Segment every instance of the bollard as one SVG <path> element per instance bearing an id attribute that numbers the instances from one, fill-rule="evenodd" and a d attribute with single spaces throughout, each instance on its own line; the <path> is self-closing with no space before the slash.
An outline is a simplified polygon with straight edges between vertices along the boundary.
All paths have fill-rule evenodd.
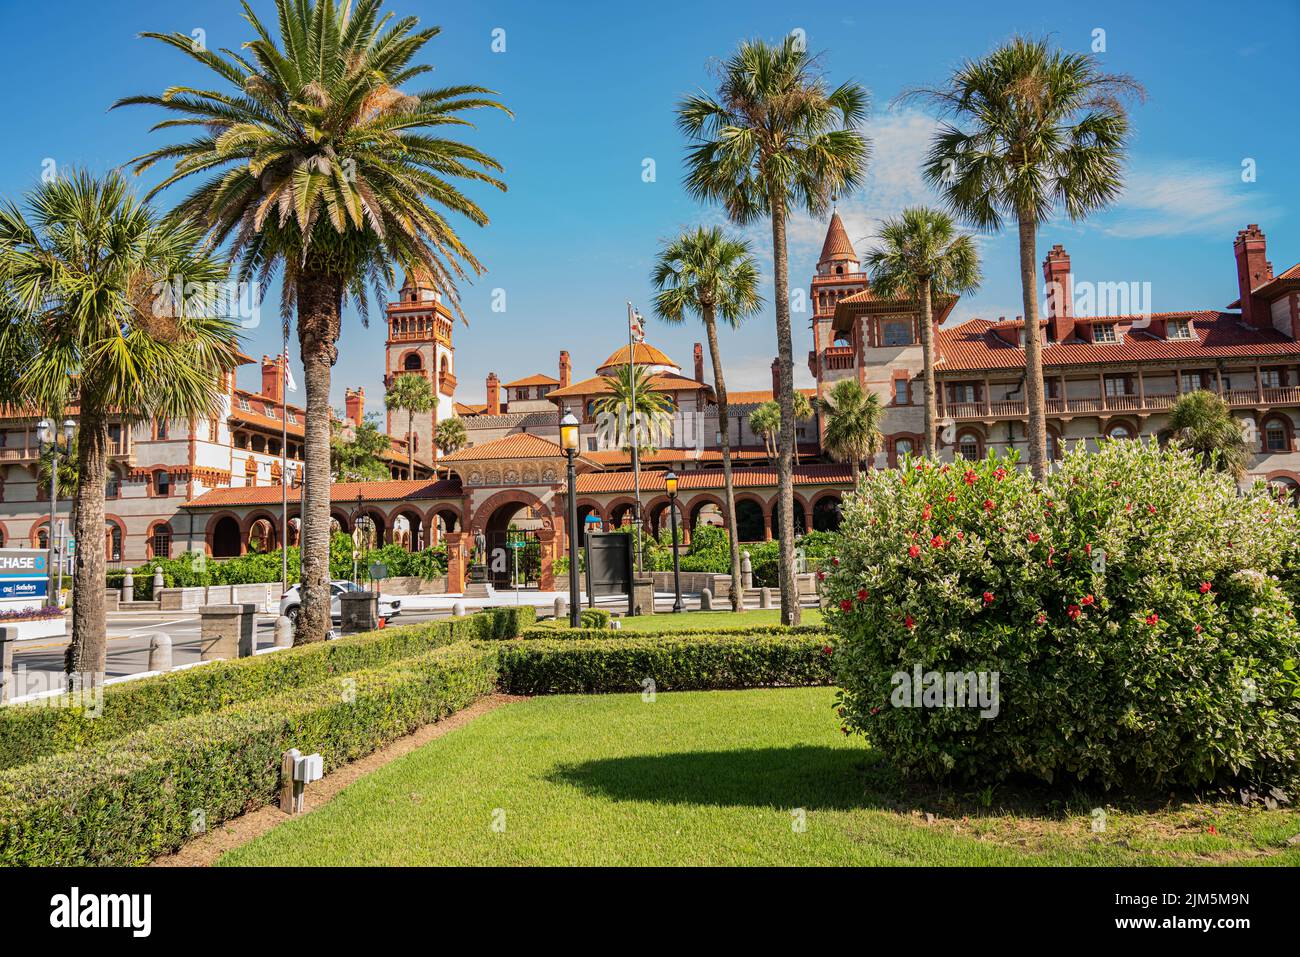
<path id="1" fill-rule="evenodd" d="M 760 589 L 760 609 L 770 609 L 772 606 L 772 598 L 771 589 L 768 587 L 764 587 Z"/>
<path id="2" fill-rule="evenodd" d="M 292 623 L 288 617 L 282 615 L 276 619 L 274 630 L 274 646 L 278 648 L 287 648 L 293 646 L 294 636 L 294 629 Z"/>
<path id="3" fill-rule="evenodd" d="M 557 596 L 554 602 L 554 616 L 557 621 L 567 621 L 568 615 L 568 604 L 567 599 L 563 596 Z"/>
<path id="4" fill-rule="evenodd" d="M 155 632 L 150 637 L 147 671 L 166 672 L 173 670 L 173 647 L 171 638 L 167 633 Z"/>
<path id="5" fill-rule="evenodd" d="M 701 591 L 700 600 L 700 611 L 709 611 L 713 610 L 713 597 L 711 591 L 706 588 Z"/>
<path id="6" fill-rule="evenodd" d="M 746 550 L 741 553 L 741 580 L 742 588 L 747 590 L 753 587 L 752 574 L 752 565 L 749 552 Z"/>
<path id="7" fill-rule="evenodd" d="M 456 617 L 464 617 L 466 612 L 464 603 L 460 601 L 456 601 L 452 607 L 452 615 Z"/>
<path id="8" fill-rule="evenodd" d="M 14 687 L 13 670 L 13 651 L 17 636 L 17 628 L 10 626 L 0 628 L 0 704 L 7 703 L 13 696 Z"/>
<path id="9" fill-rule="evenodd" d="M 165 581 L 163 572 L 161 566 L 155 568 L 152 583 L 152 598 L 156 601 L 160 600 L 160 592 L 165 586 Z"/>
<path id="10" fill-rule="evenodd" d="M 251 604 L 210 605 L 200 609 L 201 631 L 201 659 L 205 661 L 251 656 L 256 648 L 255 621 L 257 605 Z"/>
<path id="11" fill-rule="evenodd" d="M 121 588 L 120 603 L 131 603 L 134 599 L 134 579 L 132 570 L 128 568 L 125 573 Z"/>

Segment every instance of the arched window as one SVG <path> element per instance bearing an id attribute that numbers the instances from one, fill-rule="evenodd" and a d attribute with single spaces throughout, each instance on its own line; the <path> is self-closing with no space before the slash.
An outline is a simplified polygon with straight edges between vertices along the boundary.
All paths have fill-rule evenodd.
<path id="1" fill-rule="evenodd" d="M 5 530 L 0 526 L 0 548 L 5 547 L 6 541 Z"/>
<path id="2" fill-rule="evenodd" d="M 49 538 L 47 526 L 42 525 L 37 531 L 36 538 L 36 548 L 44 550 L 49 548 Z"/>
<path id="3" fill-rule="evenodd" d="M 906 456 L 914 453 L 914 444 L 910 438 L 899 438 L 895 440 L 894 446 L 896 458 L 900 461 Z"/>
<path id="4" fill-rule="evenodd" d="M 1266 420 L 1264 425 L 1262 438 L 1263 450 L 1267 452 L 1281 452 L 1288 451 L 1290 447 L 1290 434 L 1285 422 L 1276 417 Z"/>
<path id="5" fill-rule="evenodd" d="M 418 352 L 412 352 L 407 355 L 403 362 L 403 367 L 404 371 L 421 371 L 423 368 L 422 358 Z"/>
<path id="6" fill-rule="evenodd" d="M 113 521 L 105 521 L 105 556 L 107 561 L 120 562 L 122 558 L 123 535 L 121 527 Z"/>
<path id="7" fill-rule="evenodd" d="M 1119 440 L 1126 440 L 1134 438 L 1131 428 L 1127 424 L 1120 422 L 1111 426 L 1107 433 L 1108 438 Z"/>
<path id="8" fill-rule="evenodd" d="M 161 523 L 153 529 L 150 541 L 152 556 L 156 558 L 171 558 L 172 531 L 169 525 L 165 523 Z"/>
<path id="9" fill-rule="evenodd" d="M 107 476 L 105 488 L 105 498 L 110 500 L 119 498 L 121 491 L 121 474 L 114 468 L 107 469 Z"/>
<path id="10" fill-rule="evenodd" d="M 982 456 L 982 440 L 978 433 L 971 431 L 966 431 L 958 434 L 956 446 L 958 452 L 967 460 L 979 460 Z"/>

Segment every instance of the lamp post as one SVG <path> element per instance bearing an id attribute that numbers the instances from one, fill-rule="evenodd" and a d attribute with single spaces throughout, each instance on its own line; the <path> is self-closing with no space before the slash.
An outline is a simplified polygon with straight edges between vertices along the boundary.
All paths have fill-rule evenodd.
<path id="1" fill-rule="evenodd" d="M 675 598 L 672 610 L 673 614 L 684 611 L 682 599 L 678 547 L 677 514 L 676 500 L 678 488 L 678 479 L 675 473 L 670 470 L 665 475 L 665 485 L 669 501 L 671 528 Z"/>
<path id="2" fill-rule="evenodd" d="M 566 410 L 559 423 L 561 446 L 567 458 L 567 486 L 568 512 L 567 531 L 569 542 L 569 609 L 570 627 L 575 628 L 579 627 L 580 609 L 579 575 L 578 568 L 576 483 L 575 460 L 579 438 L 579 422 L 570 409 Z"/>
<path id="3" fill-rule="evenodd" d="M 64 443 L 60 445 L 54 424 L 49 418 L 42 418 L 37 425 L 37 439 L 41 450 L 49 449 L 51 469 L 49 496 L 50 503 L 47 530 L 47 571 L 50 577 L 49 586 L 53 594 L 48 599 L 55 604 L 59 604 L 56 566 L 61 562 L 61 551 L 56 545 L 56 523 L 59 461 L 62 455 L 71 455 L 71 443 L 76 424 L 70 419 L 65 420 L 63 427 Z M 60 553 L 56 562 L 56 552 Z"/>

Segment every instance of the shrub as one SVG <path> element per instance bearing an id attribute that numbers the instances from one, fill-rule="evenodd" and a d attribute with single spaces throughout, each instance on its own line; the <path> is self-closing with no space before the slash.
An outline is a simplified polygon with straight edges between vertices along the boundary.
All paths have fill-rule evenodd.
<path id="1" fill-rule="evenodd" d="M 136 865 L 182 845 L 193 833 L 193 812 L 202 811 L 207 827 L 277 799 L 282 751 L 295 747 L 307 754 L 320 753 L 327 772 L 466 706 L 493 689 L 496 674 L 493 653 L 459 645 L 350 675 L 355 680 L 345 690 L 332 680 L 208 714 L 195 715 L 152 727 L 119 741 L 45 759 L 0 773 L 0 865 Z"/>
<path id="2" fill-rule="evenodd" d="M 543 640 L 548 639 L 565 640 L 614 639 L 618 638 L 635 639 L 664 639 L 682 637 L 715 636 L 757 637 L 778 636 L 818 636 L 826 640 L 833 634 L 823 625 L 762 625 L 712 626 L 707 628 L 685 629 L 649 633 L 630 630 L 586 627 L 574 628 L 556 627 L 552 622 L 542 622 L 534 627 L 526 628 L 519 636 L 525 640 Z"/>
<path id="3" fill-rule="evenodd" d="M 610 610 L 599 608 L 583 608 L 579 614 L 579 624 L 580 628 L 599 629 L 608 629 L 612 616 Z"/>
<path id="4" fill-rule="evenodd" d="M 592 640 L 537 640 L 501 645 L 498 660 L 501 691 L 514 694 L 644 692 L 648 678 L 656 691 L 727 689 L 756 687 L 821 685 L 831 683 L 826 639 L 810 636 L 758 636 L 709 635 L 681 637 L 675 634 Z"/>
<path id="5" fill-rule="evenodd" d="M 426 624 L 395 627 L 246 658 L 226 660 L 157 676 L 103 686 L 100 706 L 88 700 L 85 706 L 66 698 L 0 708 L 0 769 L 17 766 L 45 756 L 112 740 L 152 725 L 186 716 L 220 710 L 228 706 L 311 685 L 339 675 L 386 664 L 467 638 L 478 638 L 497 627 L 492 615 L 477 615 Z"/>
<path id="6" fill-rule="evenodd" d="M 502 606 L 484 608 L 479 612 L 462 619 L 452 619 L 466 622 L 464 633 L 469 638 L 480 640 L 508 640 L 518 638 L 527 629 L 536 625 L 536 609 L 531 606 Z"/>
<path id="7" fill-rule="evenodd" d="M 911 460 L 903 470 L 870 473 L 862 494 L 847 501 L 840 558 L 825 586 L 828 623 L 840 634 L 834 657 L 846 728 L 864 734 L 905 772 L 925 777 L 990 782 L 1023 773 L 1051 782 L 1201 786 L 1243 778 L 1265 785 L 1294 779 L 1300 744 L 1300 711 L 1295 666 L 1300 647 L 1295 619 L 1269 571 L 1294 535 L 1295 518 L 1268 494 L 1239 495 L 1232 480 L 1200 469 L 1188 452 L 1124 441 L 1105 443 L 1095 455 L 1076 448 L 1042 486 L 1016 467 L 1015 457 L 941 466 Z M 945 674 L 999 674 L 997 716 L 986 720 L 972 707 L 908 707 L 902 678 L 915 670 Z"/>

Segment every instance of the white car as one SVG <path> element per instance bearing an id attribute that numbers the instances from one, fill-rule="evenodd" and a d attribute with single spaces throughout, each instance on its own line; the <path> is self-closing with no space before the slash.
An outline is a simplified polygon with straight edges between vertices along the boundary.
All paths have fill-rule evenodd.
<path id="1" fill-rule="evenodd" d="M 331 598 L 330 603 L 330 612 L 332 621 L 341 621 L 341 595 L 346 592 L 357 592 L 368 590 L 352 581 L 330 581 Z M 299 585 L 295 585 L 283 595 L 280 605 L 280 615 L 288 617 L 292 625 L 296 628 L 301 600 Z M 379 597 L 378 610 L 379 618 L 390 619 L 400 614 L 401 600 L 397 598 L 386 596 L 381 593 Z"/>

